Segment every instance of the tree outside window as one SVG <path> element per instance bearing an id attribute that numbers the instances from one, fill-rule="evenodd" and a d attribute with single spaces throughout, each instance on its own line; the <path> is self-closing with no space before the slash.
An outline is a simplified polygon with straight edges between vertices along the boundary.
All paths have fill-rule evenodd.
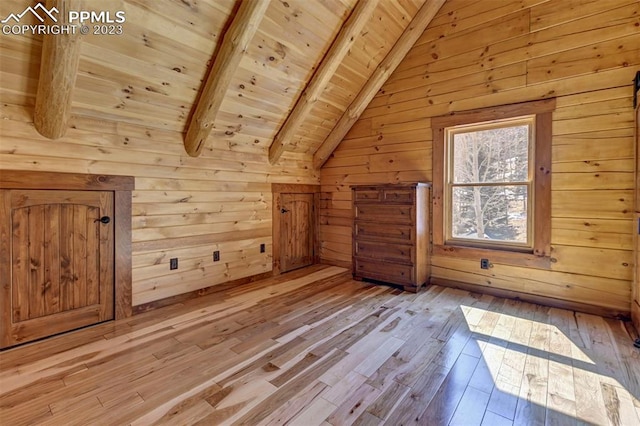
<path id="1" fill-rule="evenodd" d="M 500 263 L 540 267 L 550 267 L 551 203 L 551 161 L 552 115 L 555 105 L 555 98 L 451 113 L 430 119 L 433 136 L 433 254 L 478 260 L 488 258 Z"/>
<path id="2" fill-rule="evenodd" d="M 463 242 L 467 241 L 482 245 L 507 245 L 527 248 L 531 247 L 533 222 L 530 210 L 532 204 L 530 198 L 534 194 L 531 189 L 532 173 L 529 160 L 533 145 L 533 130 L 535 126 L 535 115 L 496 122 L 451 127 L 446 129 L 447 149 L 449 155 L 446 197 L 448 218 L 447 240 Z"/>

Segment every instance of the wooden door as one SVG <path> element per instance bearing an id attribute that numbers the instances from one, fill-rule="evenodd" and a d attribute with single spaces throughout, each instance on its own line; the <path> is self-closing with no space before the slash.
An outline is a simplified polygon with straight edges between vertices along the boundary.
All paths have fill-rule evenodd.
<path id="1" fill-rule="evenodd" d="M 640 147 L 640 89 L 637 93 L 639 105 L 636 106 L 635 123 L 636 153 L 636 185 L 635 218 L 634 228 L 635 252 L 635 274 L 632 292 L 631 314 L 633 322 L 637 330 L 640 331 L 640 234 Z M 640 72 L 635 80 L 640 81 Z"/>
<path id="2" fill-rule="evenodd" d="M 5 190 L 0 192 L 0 304 L 2 311 L 2 323 L 0 327 L 0 347 L 10 346 L 112 319 L 114 314 L 113 229 L 113 193 L 96 191 L 67 191 Z"/>
<path id="3" fill-rule="evenodd" d="M 284 193 L 280 195 L 280 271 L 284 272 L 310 265 L 314 263 L 314 194 L 310 193 Z"/>

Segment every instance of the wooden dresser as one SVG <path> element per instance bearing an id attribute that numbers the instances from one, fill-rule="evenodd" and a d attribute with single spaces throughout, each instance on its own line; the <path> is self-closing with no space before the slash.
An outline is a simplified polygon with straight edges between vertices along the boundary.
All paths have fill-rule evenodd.
<path id="1" fill-rule="evenodd" d="M 366 185 L 352 186 L 353 212 L 353 276 L 357 279 L 372 279 L 402 286 L 405 290 L 416 292 L 428 281 L 430 273 L 429 249 L 430 243 L 429 209 L 431 184 L 424 183 L 406 184 Z"/>

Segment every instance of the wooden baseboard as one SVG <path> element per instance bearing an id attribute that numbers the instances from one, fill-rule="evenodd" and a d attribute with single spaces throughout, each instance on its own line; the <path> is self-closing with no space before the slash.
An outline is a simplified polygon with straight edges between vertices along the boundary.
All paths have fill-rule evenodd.
<path id="1" fill-rule="evenodd" d="M 238 279 L 182 294 L 173 296 L 139 305 L 133 307 L 133 315 L 135 315 L 163 307 L 180 303 L 196 298 L 228 289 L 240 285 L 245 284 L 272 277 L 273 275 L 273 271 L 263 273 Z"/>
<path id="2" fill-rule="evenodd" d="M 636 338 L 640 337 L 640 305 L 637 300 L 632 300 L 631 304 L 631 308 L 632 324 L 634 326 L 635 330 L 635 338 Z"/>
<path id="3" fill-rule="evenodd" d="M 320 259 L 320 263 L 326 265 L 336 266 L 345 268 L 350 269 L 352 269 L 352 263 L 349 261 L 330 260 L 324 259 Z"/>
<path id="4" fill-rule="evenodd" d="M 626 321 L 630 321 L 630 312 L 617 309 L 570 301 L 527 293 L 474 284 L 470 284 L 453 280 L 431 277 L 430 284 L 456 288 L 467 291 L 481 293 L 499 297 L 512 299 L 558 308 L 582 312 Z"/>

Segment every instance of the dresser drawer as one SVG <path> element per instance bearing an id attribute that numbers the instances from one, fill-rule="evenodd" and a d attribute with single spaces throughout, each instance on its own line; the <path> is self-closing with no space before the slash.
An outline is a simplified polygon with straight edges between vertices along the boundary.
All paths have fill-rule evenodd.
<path id="1" fill-rule="evenodd" d="M 369 241 L 355 241 L 355 245 L 354 248 L 356 256 L 387 261 L 396 261 L 411 264 L 415 256 L 414 247 L 410 245 L 400 244 L 384 243 Z"/>
<path id="2" fill-rule="evenodd" d="M 356 221 L 354 225 L 354 234 L 355 238 L 378 239 L 390 240 L 400 242 L 413 243 L 414 239 L 414 232 L 412 232 L 413 226 L 409 225 L 382 225 L 371 222 L 364 222 Z"/>
<path id="3" fill-rule="evenodd" d="M 391 283 L 400 284 L 413 284 L 415 280 L 413 275 L 415 269 L 409 265 L 399 264 L 361 259 L 356 257 L 354 260 L 354 276 L 362 278 L 368 278 Z"/>
<path id="4" fill-rule="evenodd" d="M 383 189 L 382 194 L 382 201 L 392 203 L 403 203 L 412 204 L 414 199 L 414 191 L 411 189 Z"/>
<path id="5" fill-rule="evenodd" d="M 355 202 L 361 201 L 380 201 L 381 197 L 382 191 L 377 189 L 361 189 L 354 191 L 354 195 L 353 198 Z"/>
<path id="6" fill-rule="evenodd" d="M 355 204 L 354 213 L 355 219 L 385 223 L 394 223 L 411 225 L 415 220 L 414 211 L 411 205 L 395 205 L 373 204 L 359 204 Z"/>

